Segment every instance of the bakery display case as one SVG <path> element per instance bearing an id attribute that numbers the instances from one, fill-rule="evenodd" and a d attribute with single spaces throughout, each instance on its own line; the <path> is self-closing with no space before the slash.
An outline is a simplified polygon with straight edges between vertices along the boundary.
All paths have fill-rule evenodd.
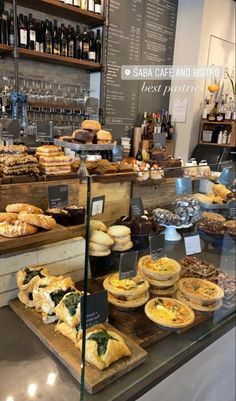
<path id="1" fill-rule="evenodd" d="M 1 308 L 0 313 L 4 326 L 0 333 L 2 348 L 0 352 L 7 368 L 1 369 L 3 399 L 11 395 L 14 399 L 27 394 L 28 376 L 46 400 L 53 391 L 53 396 L 61 400 L 61 389 L 63 385 L 63 397 L 71 399 L 129 401 L 137 399 L 180 368 L 218 339 L 223 338 L 234 326 L 235 304 L 235 194 L 233 185 L 228 187 L 218 182 L 220 178 L 216 176 L 196 177 L 192 174 L 183 177 L 162 179 L 160 183 L 146 186 L 137 181 L 98 183 L 91 175 L 91 195 L 86 184 L 80 184 L 78 179 L 60 181 L 7 184 L 1 186 L 0 239 L 1 243 L 0 294 Z M 48 186 L 59 184 L 68 185 L 68 205 L 61 207 L 48 207 Z M 4 230 L 13 233 L 22 229 L 21 224 L 39 231 L 23 237 L 3 237 Z M 91 215 L 88 199 L 105 198 L 103 208 Z M 13 369 L 11 361 L 15 343 L 19 344 L 14 352 L 18 360 L 25 364 L 24 376 L 20 375 L 20 366 Z M 9 388 L 10 379 L 18 373 L 22 393 L 13 385 Z M 175 227 L 178 238 L 167 239 L 166 233 L 169 227 Z M 53 372 L 56 384 L 40 386 Z M 84 258 L 89 254 L 90 268 L 84 273 Z M 45 240 L 53 231 L 56 237 Z M 84 303 L 89 313 L 84 315 Z M 82 335 L 87 324 L 86 337 Z M 61 230 L 60 238 L 56 233 Z"/>

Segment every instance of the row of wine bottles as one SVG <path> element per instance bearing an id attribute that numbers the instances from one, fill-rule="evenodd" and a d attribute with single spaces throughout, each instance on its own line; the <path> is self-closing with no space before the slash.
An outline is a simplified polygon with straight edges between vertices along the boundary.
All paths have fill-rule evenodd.
<path id="1" fill-rule="evenodd" d="M 102 47 L 100 31 L 98 28 L 96 33 L 92 30 L 88 31 L 85 27 L 82 33 L 78 24 L 76 29 L 70 25 L 66 26 L 63 24 L 58 28 L 57 20 L 51 21 L 47 19 L 44 21 L 39 21 L 33 18 L 32 14 L 25 16 L 21 13 L 18 17 L 18 47 L 52 54 L 94 62 L 101 63 L 101 57 Z M 13 10 L 10 10 L 10 14 L 5 10 L 0 17 L 0 43 L 10 45 L 14 45 L 14 29 Z"/>
<path id="2" fill-rule="evenodd" d="M 78 7 L 84 10 L 85 10 L 96 13 L 97 14 L 102 14 L 102 1 L 100 0 L 56 0 L 59 2 Z"/>
<path id="3" fill-rule="evenodd" d="M 152 113 L 144 112 L 143 116 L 138 116 L 137 126 L 141 126 L 142 128 L 142 140 L 153 140 L 153 134 L 158 133 L 156 134 L 165 133 L 166 140 L 171 140 L 173 137 L 174 131 L 174 127 L 172 123 L 171 116 L 168 112 L 167 110 L 163 109 L 162 110 L 155 112 L 157 113 Z"/>

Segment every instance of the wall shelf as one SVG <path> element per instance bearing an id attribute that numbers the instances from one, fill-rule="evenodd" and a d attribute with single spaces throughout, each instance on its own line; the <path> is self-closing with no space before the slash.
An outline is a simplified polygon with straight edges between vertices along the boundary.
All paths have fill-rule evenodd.
<path id="1" fill-rule="evenodd" d="M 102 69 L 102 65 L 100 64 L 88 61 L 75 59 L 73 58 L 65 57 L 52 54 L 45 53 L 29 50 L 30 49 L 19 48 L 19 54 L 20 58 L 29 59 L 34 61 L 38 61 L 53 64 L 61 65 L 71 67 L 79 68 L 87 70 L 91 72 L 99 71 Z M 14 47 L 0 44 L 0 55 L 4 56 L 5 55 L 9 55 L 13 52 L 13 48 Z"/>
<path id="2" fill-rule="evenodd" d="M 68 5 L 60 2 L 56 0 L 17 0 L 17 4 L 21 6 L 29 8 L 34 10 L 43 11 L 44 13 L 70 20 L 88 25 L 95 26 L 103 25 L 105 21 L 104 16 L 78 8 L 74 6 Z M 7 2 L 12 3 L 12 0 L 6 0 Z"/>

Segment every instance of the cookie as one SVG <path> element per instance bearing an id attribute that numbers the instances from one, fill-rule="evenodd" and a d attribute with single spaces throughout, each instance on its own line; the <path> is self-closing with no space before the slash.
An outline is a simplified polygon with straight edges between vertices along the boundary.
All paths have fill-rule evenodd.
<path id="1" fill-rule="evenodd" d="M 107 232 L 110 236 L 115 237 L 125 237 L 131 234 L 130 228 L 127 227 L 122 225 L 120 225 L 110 226 Z"/>
<path id="2" fill-rule="evenodd" d="M 115 244 L 112 249 L 114 251 L 120 251 L 120 252 L 129 250 L 130 249 L 134 246 L 133 245 L 132 241 L 129 241 L 127 244 L 123 245 L 119 245 Z"/>
<path id="3" fill-rule="evenodd" d="M 101 231 L 95 230 L 96 231 L 92 231 L 90 239 L 91 242 L 94 242 L 101 245 L 107 245 L 105 246 L 109 247 L 113 245 L 114 245 L 114 240 L 107 234 Z"/>
<path id="4" fill-rule="evenodd" d="M 91 220 L 90 223 L 90 227 L 91 231 L 96 231 L 94 230 L 98 231 L 107 232 L 107 228 L 105 224 L 102 222 L 98 220 Z"/>

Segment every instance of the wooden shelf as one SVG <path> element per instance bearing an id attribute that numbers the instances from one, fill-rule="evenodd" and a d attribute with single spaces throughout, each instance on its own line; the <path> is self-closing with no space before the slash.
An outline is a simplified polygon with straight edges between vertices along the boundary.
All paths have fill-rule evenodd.
<path id="1" fill-rule="evenodd" d="M 35 108 L 41 108 L 60 109 L 77 111 L 84 111 L 84 108 L 79 107 L 71 104 L 56 103 L 50 102 L 29 102 L 26 104 L 30 107 Z"/>
<path id="2" fill-rule="evenodd" d="M 73 58 L 65 57 L 52 54 L 45 53 L 29 50 L 30 49 L 19 48 L 19 55 L 21 58 L 53 64 L 61 65 L 83 69 L 90 71 L 90 72 L 99 71 L 102 69 L 102 65 L 100 64 L 88 61 L 75 59 Z M 2 56 L 11 54 L 14 47 L 0 44 L 0 54 Z"/>
<path id="3" fill-rule="evenodd" d="M 236 122 L 231 120 L 215 121 L 210 121 L 206 119 L 202 119 L 202 124 L 209 124 L 224 125 L 232 125 L 232 124 Z"/>
<path id="4" fill-rule="evenodd" d="M 90 12 L 85 10 L 81 10 L 80 8 L 62 3 L 56 0 L 17 0 L 17 4 L 24 7 L 35 10 L 42 11 L 47 14 L 59 17 L 88 25 L 95 26 L 102 25 L 105 20 L 104 16 Z M 6 0 L 7 2 L 12 3 L 12 0 Z"/>
<path id="5" fill-rule="evenodd" d="M 228 148 L 232 148 L 235 146 L 231 145 L 217 144 L 216 143 L 206 142 L 200 141 L 200 144 L 215 146 L 220 147 Z"/>

